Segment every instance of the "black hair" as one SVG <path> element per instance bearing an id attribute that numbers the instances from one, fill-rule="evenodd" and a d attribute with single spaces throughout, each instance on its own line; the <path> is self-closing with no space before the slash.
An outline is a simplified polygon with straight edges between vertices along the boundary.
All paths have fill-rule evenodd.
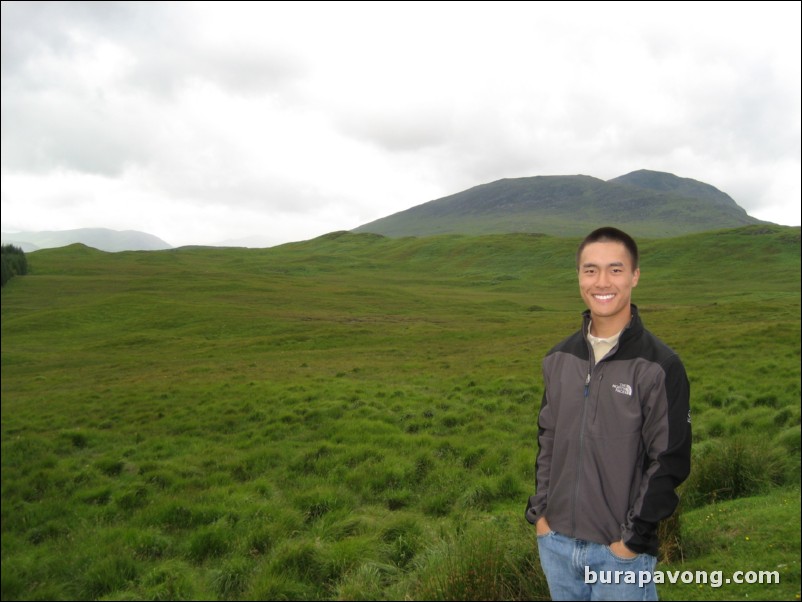
<path id="1" fill-rule="evenodd" d="M 632 267 L 633 271 L 639 267 L 639 254 L 637 245 L 633 238 L 624 232 L 616 228 L 607 226 L 596 229 L 584 238 L 577 251 L 576 258 L 577 267 L 578 269 L 581 253 L 588 244 L 599 242 L 618 242 L 624 245 L 631 257 L 633 265 Z"/>

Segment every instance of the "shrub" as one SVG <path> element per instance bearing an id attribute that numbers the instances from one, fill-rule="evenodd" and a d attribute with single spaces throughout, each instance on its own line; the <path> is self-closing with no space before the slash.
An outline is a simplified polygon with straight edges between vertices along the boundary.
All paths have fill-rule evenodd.
<path id="1" fill-rule="evenodd" d="M 26 275 L 28 271 L 27 259 L 22 249 L 11 245 L 4 245 L 1 247 L 0 260 L 2 267 L 0 271 L 1 285 L 4 286 L 14 275 Z"/>

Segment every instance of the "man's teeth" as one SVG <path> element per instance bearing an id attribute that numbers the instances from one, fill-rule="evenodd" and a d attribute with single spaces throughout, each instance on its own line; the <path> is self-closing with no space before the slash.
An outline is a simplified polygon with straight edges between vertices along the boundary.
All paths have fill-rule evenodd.
<path id="1" fill-rule="evenodd" d="M 594 295 L 594 297 L 600 300 L 608 300 L 612 299 L 614 295 L 612 294 L 608 294 L 604 295 Z"/>

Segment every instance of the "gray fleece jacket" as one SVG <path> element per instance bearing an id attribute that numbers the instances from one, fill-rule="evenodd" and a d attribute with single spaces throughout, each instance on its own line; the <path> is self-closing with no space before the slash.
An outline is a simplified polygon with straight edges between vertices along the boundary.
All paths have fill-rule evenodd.
<path id="1" fill-rule="evenodd" d="M 591 367 L 592 353 L 586 337 L 591 315 L 586 310 L 582 329 L 553 348 L 543 360 L 544 393 L 538 420 L 538 451 L 536 463 L 536 494 L 529 498 L 525 517 L 533 524 L 544 515 L 553 531 L 575 538 L 607 545 L 620 539 L 634 552 L 658 555 L 657 525 L 659 521 L 671 515 L 678 504 L 676 489 L 690 472 L 691 433 L 689 399 L 689 384 L 683 364 L 673 351 L 643 327 L 636 306 L 632 305 L 632 319 L 609 354 L 596 365 Z"/>

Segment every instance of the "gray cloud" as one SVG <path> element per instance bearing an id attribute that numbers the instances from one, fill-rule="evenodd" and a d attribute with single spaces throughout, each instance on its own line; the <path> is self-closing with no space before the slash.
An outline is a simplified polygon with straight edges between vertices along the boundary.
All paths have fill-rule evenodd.
<path id="1" fill-rule="evenodd" d="M 153 233 L 178 244 L 248 236 L 250 228 L 278 230 L 289 240 L 323 233 L 309 228 L 343 229 L 497 178 L 580 173 L 607 179 L 641 168 L 662 170 L 705 181 L 727 192 L 753 213 L 791 201 L 798 217 L 800 148 L 799 3 L 739 3 L 724 13 L 712 3 L 665 5 L 587 3 L 570 10 L 556 3 L 469 3 L 456 17 L 450 3 L 398 5 L 347 3 L 216 3 L 14 2 L 2 4 L 2 123 L 3 225 L 25 223 L 27 229 L 59 229 L 60 224 L 110 226 L 120 229 L 161 228 Z"/>
<path id="2" fill-rule="evenodd" d="M 302 60 L 293 54 L 254 46 L 234 40 L 228 46 L 201 46 L 195 40 L 172 37 L 159 46 L 136 48 L 136 63 L 129 72 L 126 83 L 135 89 L 144 90 L 161 97 L 173 96 L 191 82 L 197 80 L 210 82 L 232 93 L 247 94 L 277 93 L 303 76 L 306 68 Z"/>

